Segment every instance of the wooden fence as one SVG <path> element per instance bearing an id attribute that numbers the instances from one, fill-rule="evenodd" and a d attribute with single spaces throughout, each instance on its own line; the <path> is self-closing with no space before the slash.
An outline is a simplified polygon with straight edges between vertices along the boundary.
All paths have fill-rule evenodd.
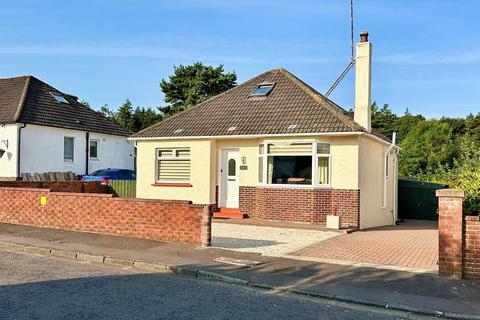
<path id="1" fill-rule="evenodd" d="M 122 198 L 136 198 L 136 181 L 134 180 L 110 180 L 108 184 L 110 193 Z"/>

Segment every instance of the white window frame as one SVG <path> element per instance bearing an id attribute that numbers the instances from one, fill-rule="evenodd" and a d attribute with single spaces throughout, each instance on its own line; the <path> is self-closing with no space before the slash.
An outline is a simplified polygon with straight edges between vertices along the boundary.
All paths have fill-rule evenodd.
<path id="1" fill-rule="evenodd" d="M 63 138 L 63 161 L 67 163 L 73 163 L 75 160 L 75 137 L 71 136 L 64 135 Z M 72 153 L 72 159 L 66 159 L 65 156 L 65 139 L 67 138 L 72 139 L 73 143 L 72 144 L 73 148 Z"/>
<path id="2" fill-rule="evenodd" d="M 99 148 L 100 140 L 98 139 L 90 139 L 89 142 L 89 150 L 88 148 L 89 154 L 89 159 L 94 160 L 99 160 Z M 97 150 L 97 155 L 96 157 L 92 157 L 90 151 L 91 144 L 92 142 L 96 142 Z"/>
<path id="3" fill-rule="evenodd" d="M 264 141 L 257 146 L 257 164 L 262 157 L 263 169 L 262 182 L 258 181 L 257 182 L 258 186 L 264 187 L 281 188 L 331 188 L 332 182 L 332 167 L 331 146 L 330 142 L 311 140 L 300 141 L 294 140 L 296 141 L 286 141 L 289 145 L 294 144 L 305 144 L 309 143 L 312 145 L 312 149 L 311 153 L 298 153 L 292 154 L 292 153 L 269 155 L 268 152 L 268 144 L 277 144 L 284 141 Z M 307 155 L 312 157 L 312 184 L 307 185 L 297 184 L 267 184 L 268 172 L 268 156 L 305 156 Z M 328 158 L 329 172 L 329 184 L 319 184 L 317 177 L 318 159 L 319 157 Z M 330 144 L 330 153 L 327 155 L 321 154 L 317 154 L 317 144 L 323 144 Z M 259 149 L 259 145 L 263 145 L 263 154 L 260 154 Z M 257 168 L 257 180 L 259 176 L 259 168 Z"/>
<path id="4" fill-rule="evenodd" d="M 163 148 L 156 148 L 155 151 L 155 159 L 156 157 L 155 166 L 155 182 L 160 184 L 163 183 L 182 184 L 187 183 L 191 183 L 191 149 L 190 147 L 175 147 L 173 148 L 167 147 Z M 159 171 L 158 162 L 162 160 L 190 160 L 190 172 L 189 179 L 187 180 L 160 180 L 158 179 L 159 175 Z M 160 149 L 161 150 L 171 150 L 172 152 L 172 156 L 170 157 L 158 157 Z M 177 157 L 176 152 L 178 150 L 188 150 L 190 154 L 190 156 L 188 157 Z"/>

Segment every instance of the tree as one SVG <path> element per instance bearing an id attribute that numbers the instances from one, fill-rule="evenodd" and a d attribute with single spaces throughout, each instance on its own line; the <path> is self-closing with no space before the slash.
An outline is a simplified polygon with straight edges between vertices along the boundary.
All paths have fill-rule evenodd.
<path id="1" fill-rule="evenodd" d="M 150 108 L 137 107 L 134 112 L 133 114 L 132 129 L 133 132 L 137 132 L 152 125 L 153 125 L 162 120 L 162 116 L 149 107 Z"/>
<path id="2" fill-rule="evenodd" d="M 412 115 L 407 108 L 404 115 L 400 117 L 397 118 L 394 125 L 395 131 L 397 135 L 397 143 L 400 145 L 410 131 L 417 126 L 419 122 L 421 122 L 426 121 L 424 117 L 420 115 Z"/>
<path id="3" fill-rule="evenodd" d="M 174 68 L 174 74 L 170 76 L 168 80 L 163 79 L 160 83 L 160 87 L 165 96 L 165 101 L 169 105 L 158 108 L 164 115 L 168 117 L 185 110 L 189 108 L 229 89 L 236 86 L 237 76 L 235 72 L 224 73 L 223 64 L 216 67 L 206 66 L 199 62 L 197 62 L 192 65 L 180 65 Z"/>
<path id="4" fill-rule="evenodd" d="M 480 113 L 475 114 L 477 115 L 469 114 L 465 120 L 466 132 L 469 135 L 470 139 L 478 145 L 480 145 Z"/>
<path id="5" fill-rule="evenodd" d="M 116 118 L 115 117 L 115 112 L 110 109 L 106 103 L 105 105 L 101 106 L 99 112 L 100 113 L 107 118 L 112 119 Z"/>
<path id="6" fill-rule="evenodd" d="M 115 115 L 115 120 L 125 129 L 131 132 L 134 132 L 134 128 L 133 119 L 134 121 L 133 109 L 131 101 L 127 98 L 126 100 L 119 108 Z"/>
<path id="7" fill-rule="evenodd" d="M 137 132 L 158 122 L 162 120 L 162 116 L 152 108 L 137 107 L 133 110 L 133 104 L 128 98 L 118 109 L 117 111 L 113 111 L 106 105 L 102 106 L 99 112 L 106 117 L 111 119 L 117 121 L 121 127 L 131 132 Z"/>
<path id="8" fill-rule="evenodd" d="M 378 109 L 375 101 L 372 105 L 372 127 L 374 128 L 387 137 L 391 137 L 393 133 L 396 121 L 398 117 L 392 112 L 388 104 L 384 104 L 382 108 Z"/>
<path id="9" fill-rule="evenodd" d="M 438 120 L 421 121 L 409 132 L 401 143 L 402 151 L 400 154 L 399 169 L 400 176 L 411 178 L 425 178 L 426 175 L 433 175 L 441 166 L 452 167 L 454 158 L 458 155 L 458 148 L 454 142 L 454 137 L 452 133 L 452 129 L 448 123 L 438 121 Z"/>

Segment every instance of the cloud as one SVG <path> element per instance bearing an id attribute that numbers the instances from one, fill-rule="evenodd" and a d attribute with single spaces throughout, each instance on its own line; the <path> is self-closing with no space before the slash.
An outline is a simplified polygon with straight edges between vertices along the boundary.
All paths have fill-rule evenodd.
<path id="1" fill-rule="evenodd" d="M 425 52 L 403 53 L 379 56 L 376 60 L 383 63 L 407 65 L 419 65 L 442 64 L 457 64 L 480 63 L 480 49 L 476 49 L 472 50 L 467 50 L 455 52 Z"/>
<path id="2" fill-rule="evenodd" d="M 201 60 L 206 62 L 225 63 L 268 64 L 283 64 L 287 63 L 302 64 L 325 64 L 340 63 L 344 61 L 338 58 L 331 50 L 326 50 L 328 43 L 316 44 L 300 42 L 296 43 L 280 41 L 229 41 L 224 39 L 206 38 L 186 38 L 166 36 L 153 39 L 131 40 L 111 42 L 73 42 L 42 44 L 24 44 L 0 46 L 0 55 L 18 55 L 89 56 L 129 58 L 140 58 L 170 60 L 178 62 Z"/>

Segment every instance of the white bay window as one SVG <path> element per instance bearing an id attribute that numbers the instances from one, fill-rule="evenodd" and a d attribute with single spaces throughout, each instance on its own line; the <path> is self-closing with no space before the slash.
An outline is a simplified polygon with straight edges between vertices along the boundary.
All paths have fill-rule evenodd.
<path id="1" fill-rule="evenodd" d="M 293 185 L 316 186 L 330 186 L 330 145 L 326 143 L 308 142 L 298 142 L 293 143 L 285 142 L 277 142 L 273 143 L 259 144 L 258 165 L 259 183 L 265 185 Z"/>

